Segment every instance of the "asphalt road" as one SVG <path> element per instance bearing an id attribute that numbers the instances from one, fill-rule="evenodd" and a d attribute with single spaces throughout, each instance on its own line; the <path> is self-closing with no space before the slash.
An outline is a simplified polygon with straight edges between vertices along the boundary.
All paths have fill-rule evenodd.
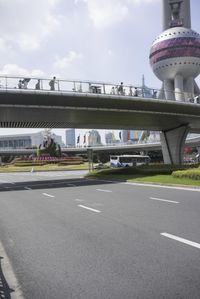
<path id="1" fill-rule="evenodd" d="M 129 299 L 141 298 L 158 299 L 162 298 L 179 299 L 200 299 L 200 189 L 180 188 L 166 188 L 162 187 L 88 180 L 81 178 L 83 172 L 51 172 L 49 173 L 32 173 L 0 174 L 0 240 L 5 250 L 0 253 L 0 299 L 3 292 L 6 299 L 12 298 L 18 294 L 10 279 L 10 271 L 4 270 L 3 263 L 7 256 L 23 293 L 23 297 L 29 299 Z"/>

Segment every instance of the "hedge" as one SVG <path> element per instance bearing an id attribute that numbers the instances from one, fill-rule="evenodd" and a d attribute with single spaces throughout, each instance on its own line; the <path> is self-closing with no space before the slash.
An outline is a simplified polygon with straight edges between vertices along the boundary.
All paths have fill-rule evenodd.
<path id="1" fill-rule="evenodd" d="M 158 165 L 154 164 L 156 165 L 147 165 L 135 167 L 114 168 L 111 168 L 103 170 L 98 171 L 99 174 L 102 175 L 133 175 L 137 174 L 146 175 L 171 175 L 174 170 L 186 169 L 190 166 L 182 165 L 167 165 L 161 164 L 163 165 Z"/>
<path id="2" fill-rule="evenodd" d="M 172 174 L 173 177 L 178 178 L 186 178 L 196 180 L 200 180 L 200 167 L 196 169 L 191 169 L 179 171 L 174 171 Z"/>

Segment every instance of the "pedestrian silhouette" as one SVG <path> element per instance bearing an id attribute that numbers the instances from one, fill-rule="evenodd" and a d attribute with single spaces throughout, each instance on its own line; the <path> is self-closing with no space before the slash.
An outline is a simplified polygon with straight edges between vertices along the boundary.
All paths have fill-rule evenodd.
<path id="1" fill-rule="evenodd" d="M 120 87 L 119 85 L 118 90 L 119 94 L 123 95 L 123 82 L 121 82 Z"/>
<path id="2" fill-rule="evenodd" d="M 23 86 L 22 81 L 23 80 L 19 80 L 18 84 L 18 88 L 21 89 L 22 89 Z"/>
<path id="3" fill-rule="evenodd" d="M 51 79 L 49 83 L 50 89 L 51 90 L 53 90 L 51 91 L 55 90 L 56 77 L 54 76 L 52 80 Z"/>

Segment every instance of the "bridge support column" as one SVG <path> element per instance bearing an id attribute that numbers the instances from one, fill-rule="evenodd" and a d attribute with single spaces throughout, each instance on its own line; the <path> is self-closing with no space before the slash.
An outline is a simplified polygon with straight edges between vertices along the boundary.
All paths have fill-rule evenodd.
<path id="1" fill-rule="evenodd" d="M 186 125 L 181 125 L 179 127 L 165 131 L 164 131 L 160 134 L 161 138 L 161 143 L 164 161 L 165 164 L 182 164 L 183 162 L 183 153 L 185 142 L 189 129 L 190 128 Z"/>

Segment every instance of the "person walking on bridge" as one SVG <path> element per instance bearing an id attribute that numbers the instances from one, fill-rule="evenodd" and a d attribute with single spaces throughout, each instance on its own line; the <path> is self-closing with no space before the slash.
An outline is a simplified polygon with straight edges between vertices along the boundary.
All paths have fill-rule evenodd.
<path id="1" fill-rule="evenodd" d="M 52 80 L 51 79 L 49 83 L 50 87 L 50 90 L 53 91 L 55 90 L 55 85 L 57 82 L 56 81 L 56 77 L 54 76 Z"/>

